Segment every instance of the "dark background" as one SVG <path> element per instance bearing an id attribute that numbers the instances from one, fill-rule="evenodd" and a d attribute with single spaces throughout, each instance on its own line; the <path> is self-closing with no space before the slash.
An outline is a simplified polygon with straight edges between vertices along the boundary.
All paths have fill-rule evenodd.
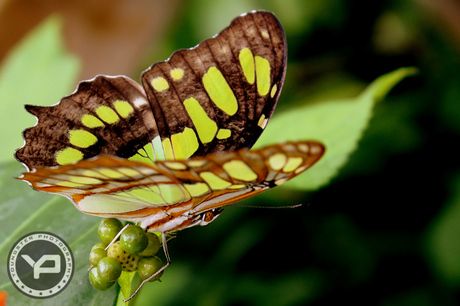
<path id="1" fill-rule="evenodd" d="M 459 304 L 460 268 L 460 186 L 458 146 L 460 130 L 460 20 L 460 2 L 455 0 L 423 0 L 379 1 L 350 0 L 210 1 L 122 1 L 114 1 L 10 1 L 0 8 L 0 60 L 5 60 L 8 53 L 22 37 L 52 13 L 63 15 L 66 48 L 80 58 L 82 64 L 78 79 L 90 78 L 97 74 L 125 74 L 138 81 L 140 72 L 155 61 L 164 60 L 176 49 L 191 47 L 220 30 L 239 14 L 256 8 L 274 11 L 285 28 L 289 47 L 289 63 L 286 83 L 276 113 L 297 106 L 306 95 L 317 101 L 340 97 L 353 97 L 378 76 L 403 66 L 415 66 L 420 70 L 419 75 L 402 81 L 384 101 L 376 106 L 373 117 L 357 149 L 332 181 L 317 191 L 307 193 L 277 188 L 243 204 L 275 206 L 303 203 L 301 208 L 276 210 L 229 207 L 209 227 L 186 230 L 168 244 L 173 263 L 163 277 L 163 282 L 150 285 L 139 297 L 138 304 L 155 303 L 162 305 L 324 305 L 346 302 L 369 305 L 455 305 Z M 31 102 L 15 101 L 18 105 Z"/>

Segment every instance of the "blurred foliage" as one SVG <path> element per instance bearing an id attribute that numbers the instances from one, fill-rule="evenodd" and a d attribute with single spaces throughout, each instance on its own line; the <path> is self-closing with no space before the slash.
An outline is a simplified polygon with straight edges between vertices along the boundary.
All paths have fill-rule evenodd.
<path id="1" fill-rule="evenodd" d="M 460 226 L 459 165 L 456 147 L 460 133 L 460 30 L 450 18 L 460 14 L 460 5 L 453 0 L 436 1 L 436 8 L 421 0 L 380 1 L 348 0 L 309 0 L 229 1 L 191 0 L 179 5 L 168 30 L 150 53 L 139 58 L 139 72 L 155 61 L 167 58 L 175 49 L 192 47 L 228 24 L 232 18 L 245 11 L 260 9 L 272 10 L 285 26 L 289 47 L 289 61 L 285 87 L 272 121 L 266 130 L 280 139 L 296 126 L 298 119 L 289 121 L 289 114 L 300 108 L 319 105 L 327 101 L 342 101 L 354 97 L 379 76 L 402 67 L 415 66 L 420 70 L 419 75 L 403 81 L 385 100 L 374 108 L 374 115 L 356 150 L 329 185 L 312 193 L 278 187 L 242 204 L 274 206 L 302 203 L 309 204 L 295 210 L 248 209 L 229 207 L 210 227 L 189 229 L 168 244 L 173 262 L 162 278 L 163 283 L 153 283 L 136 298 L 135 305 L 327 305 L 339 303 L 394 305 L 458 305 L 460 301 Z M 97 241 L 96 226 L 97 218 L 81 214 L 65 199 L 33 192 L 28 186 L 10 178 L 19 174 L 22 167 L 11 162 L 13 150 L 22 142 L 19 135 L 21 129 L 31 124 L 31 117 L 23 111 L 22 103 L 49 105 L 72 91 L 59 92 L 73 82 L 75 59 L 61 53 L 62 65 L 69 70 L 56 75 L 45 61 L 32 61 L 38 56 L 34 53 L 28 65 L 32 73 L 13 79 L 6 73 L 10 60 L 2 61 L 0 76 L 2 154 L 1 164 L 0 263 L 4 267 L 7 252 L 17 236 L 36 230 L 49 230 L 63 237 L 70 245 L 76 257 L 85 258 L 91 245 Z M 77 262 L 81 269 L 66 293 L 74 296 L 67 304 L 107 303 L 114 300 L 113 290 L 90 296 L 90 287 L 84 267 L 87 262 Z M 0 273 L 0 289 L 15 294 L 2 269 Z M 31 212 L 18 223 L 16 204 Z M 41 302 L 19 297 L 15 305 Z M 57 297 L 43 302 L 58 306 L 64 302 Z M 21 84 L 19 92 L 16 85 L 1 87 L 7 81 Z M 357 116 L 348 114 L 350 125 L 356 124 Z M 12 96 L 6 96 L 5 90 L 15 88 Z M 69 221 L 65 229 L 57 219 Z M 304 134 L 316 139 L 308 130 Z"/>

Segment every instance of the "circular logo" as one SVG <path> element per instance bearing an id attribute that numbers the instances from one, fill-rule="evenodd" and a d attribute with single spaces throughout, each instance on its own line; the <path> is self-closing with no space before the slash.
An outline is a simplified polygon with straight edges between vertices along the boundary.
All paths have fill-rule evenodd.
<path id="1" fill-rule="evenodd" d="M 74 259 L 71 250 L 64 240 L 54 234 L 47 232 L 34 232 L 26 235 L 21 238 L 14 244 L 9 253 L 7 266 L 10 279 L 16 288 L 23 294 L 32 298 L 49 298 L 56 295 L 66 288 L 72 278 L 74 270 Z"/>

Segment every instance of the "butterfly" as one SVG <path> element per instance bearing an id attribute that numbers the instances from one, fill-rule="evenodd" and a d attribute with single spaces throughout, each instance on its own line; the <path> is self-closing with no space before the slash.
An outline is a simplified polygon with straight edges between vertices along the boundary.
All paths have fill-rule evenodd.
<path id="1" fill-rule="evenodd" d="M 197 225 L 207 225 L 222 213 L 222 207 L 282 184 L 305 171 L 317 162 L 325 152 L 325 147 L 317 141 L 294 141 L 272 145 L 258 150 L 249 150 L 267 126 L 279 98 L 285 77 L 287 58 L 287 45 L 284 31 L 279 21 L 271 12 L 254 11 L 242 15 L 233 20 L 230 25 L 215 36 L 202 42 L 193 48 L 176 51 L 168 60 L 151 65 L 141 76 L 142 86 L 127 77 L 99 75 L 90 80 L 81 82 L 75 92 L 49 107 L 27 105 L 25 109 L 38 118 L 36 125 L 23 131 L 24 145 L 14 153 L 16 157 L 29 170 L 20 177 L 38 191 L 58 194 L 69 198 L 76 208 L 85 213 L 108 218 L 112 217 L 140 224 L 143 229 L 161 232 L 165 243 L 165 235 Z M 164 251 L 169 265 L 170 259 L 164 242 Z"/>

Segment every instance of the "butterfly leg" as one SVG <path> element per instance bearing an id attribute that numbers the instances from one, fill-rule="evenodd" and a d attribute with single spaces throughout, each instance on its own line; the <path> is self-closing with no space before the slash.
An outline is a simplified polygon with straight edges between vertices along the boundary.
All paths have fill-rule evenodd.
<path id="1" fill-rule="evenodd" d="M 143 285 L 151 280 L 161 273 L 169 266 L 171 262 L 167 245 L 166 235 L 163 231 L 162 234 L 163 248 L 167 263 L 155 273 L 141 283 L 135 291 L 128 299 L 124 300 L 124 302 L 128 302 L 130 300 L 136 295 Z"/>
<path id="2" fill-rule="evenodd" d="M 107 251 L 110 246 L 117 241 L 117 240 L 126 229 L 132 225 L 128 223 L 117 233 L 117 234 L 114 238 L 107 246 L 105 249 Z"/>

